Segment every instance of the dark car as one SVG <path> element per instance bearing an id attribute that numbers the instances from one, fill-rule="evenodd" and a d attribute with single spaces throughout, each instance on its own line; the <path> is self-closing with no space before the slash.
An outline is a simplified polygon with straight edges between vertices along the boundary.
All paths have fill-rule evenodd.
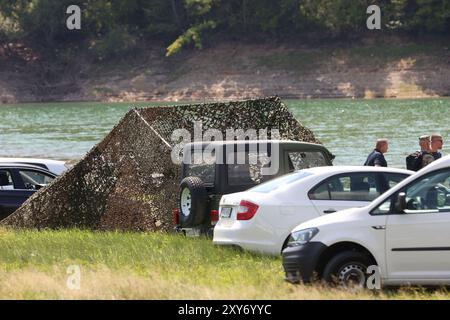
<path id="1" fill-rule="evenodd" d="M 13 163 L 0 163 L 0 220 L 4 219 L 17 209 L 35 192 L 48 184 L 56 178 L 56 175 L 38 166 Z"/>
<path id="2" fill-rule="evenodd" d="M 330 166 L 334 157 L 323 145 L 294 141 L 276 140 L 238 140 L 234 141 L 222 141 L 189 143 L 183 148 L 182 180 L 179 187 L 178 208 L 174 209 L 174 218 L 177 230 L 189 235 L 212 235 L 212 229 L 217 221 L 219 204 L 222 195 L 243 191 L 261 183 L 294 171 L 312 167 L 325 166 Z"/>

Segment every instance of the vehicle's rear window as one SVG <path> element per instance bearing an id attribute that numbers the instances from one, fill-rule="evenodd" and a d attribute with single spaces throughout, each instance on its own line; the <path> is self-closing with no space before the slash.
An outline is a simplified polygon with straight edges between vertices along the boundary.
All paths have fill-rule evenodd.
<path id="1" fill-rule="evenodd" d="M 296 182 L 312 175 L 312 173 L 304 171 L 298 171 L 300 172 L 291 173 L 269 181 L 252 188 L 249 191 L 265 193 L 268 193 L 275 190 L 279 188 L 290 184 Z"/>
<path id="2" fill-rule="evenodd" d="M 191 164 L 185 166 L 185 175 L 186 177 L 191 176 L 200 178 L 204 183 L 214 183 L 215 171 L 215 165 L 213 164 Z"/>
<path id="3" fill-rule="evenodd" d="M 215 153 L 214 151 L 210 153 L 206 152 L 196 152 L 192 151 L 190 158 L 190 162 L 185 165 L 185 176 L 191 176 L 200 178 L 204 183 L 210 184 L 214 183 L 215 177 Z"/>
<path id="4" fill-rule="evenodd" d="M 267 152 L 235 152 L 231 155 L 235 158 L 231 163 L 227 165 L 228 183 L 231 186 L 243 186 L 247 185 L 250 186 L 254 185 L 259 184 L 267 177 L 263 175 L 263 168 L 268 168 L 271 164 L 270 158 L 268 156 Z M 231 156 L 228 157 L 232 158 Z M 245 163 L 238 163 L 243 162 Z"/>
<path id="5" fill-rule="evenodd" d="M 289 166 L 290 171 L 305 169 L 314 167 L 325 166 L 329 166 L 324 155 L 321 151 L 287 151 Z"/>

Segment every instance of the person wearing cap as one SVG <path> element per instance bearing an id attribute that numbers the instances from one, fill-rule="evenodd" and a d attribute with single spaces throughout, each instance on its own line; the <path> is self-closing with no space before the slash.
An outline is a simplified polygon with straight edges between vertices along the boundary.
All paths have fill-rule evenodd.
<path id="1" fill-rule="evenodd" d="M 384 155 L 388 150 L 388 140 L 386 139 L 377 139 L 376 146 L 374 150 L 368 155 L 367 159 L 364 164 L 364 166 L 365 166 L 388 167 L 387 162 L 384 156 Z"/>
<path id="2" fill-rule="evenodd" d="M 434 159 L 435 160 L 436 160 L 442 157 L 442 153 L 438 150 L 441 150 L 443 145 L 443 139 L 441 135 L 439 134 L 433 134 L 431 137 L 431 149 L 430 151 Z"/>

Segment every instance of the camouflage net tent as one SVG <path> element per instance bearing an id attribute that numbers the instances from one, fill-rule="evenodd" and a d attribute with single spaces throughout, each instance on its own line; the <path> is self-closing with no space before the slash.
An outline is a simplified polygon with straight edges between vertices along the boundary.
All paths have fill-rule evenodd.
<path id="1" fill-rule="evenodd" d="M 35 228 L 40 229 L 77 228 L 99 230 L 112 230 L 169 231 L 172 227 L 171 209 L 176 207 L 180 170 L 180 166 L 173 163 L 171 159 L 171 136 L 174 129 L 186 128 L 193 137 L 194 121 L 201 121 L 204 130 L 211 128 L 220 130 L 225 134 L 225 129 L 278 129 L 282 139 L 312 142 L 318 142 L 311 131 L 302 126 L 277 96 L 264 99 L 222 103 L 196 104 L 192 105 L 140 108 L 130 110 L 101 142 L 95 146 L 76 165 L 45 188 L 37 192 L 25 202 L 23 206 L 0 223 L 13 228 Z"/>

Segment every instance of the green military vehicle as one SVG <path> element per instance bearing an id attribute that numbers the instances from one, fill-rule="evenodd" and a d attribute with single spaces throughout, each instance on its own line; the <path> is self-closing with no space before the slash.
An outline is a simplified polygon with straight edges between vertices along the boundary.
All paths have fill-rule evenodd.
<path id="1" fill-rule="evenodd" d="M 323 145 L 294 141 L 284 140 L 236 140 L 234 141 L 221 141 L 197 142 L 186 144 L 183 149 L 183 157 L 178 198 L 178 208 L 173 209 L 174 221 L 176 230 L 190 236 L 211 235 L 214 226 L 218 219 L 218 209 L 220 200 L 223 195 L 243 191 L 266 181 L 297 170 L 321 166 L 330 166 L 334 157 Z"/>

